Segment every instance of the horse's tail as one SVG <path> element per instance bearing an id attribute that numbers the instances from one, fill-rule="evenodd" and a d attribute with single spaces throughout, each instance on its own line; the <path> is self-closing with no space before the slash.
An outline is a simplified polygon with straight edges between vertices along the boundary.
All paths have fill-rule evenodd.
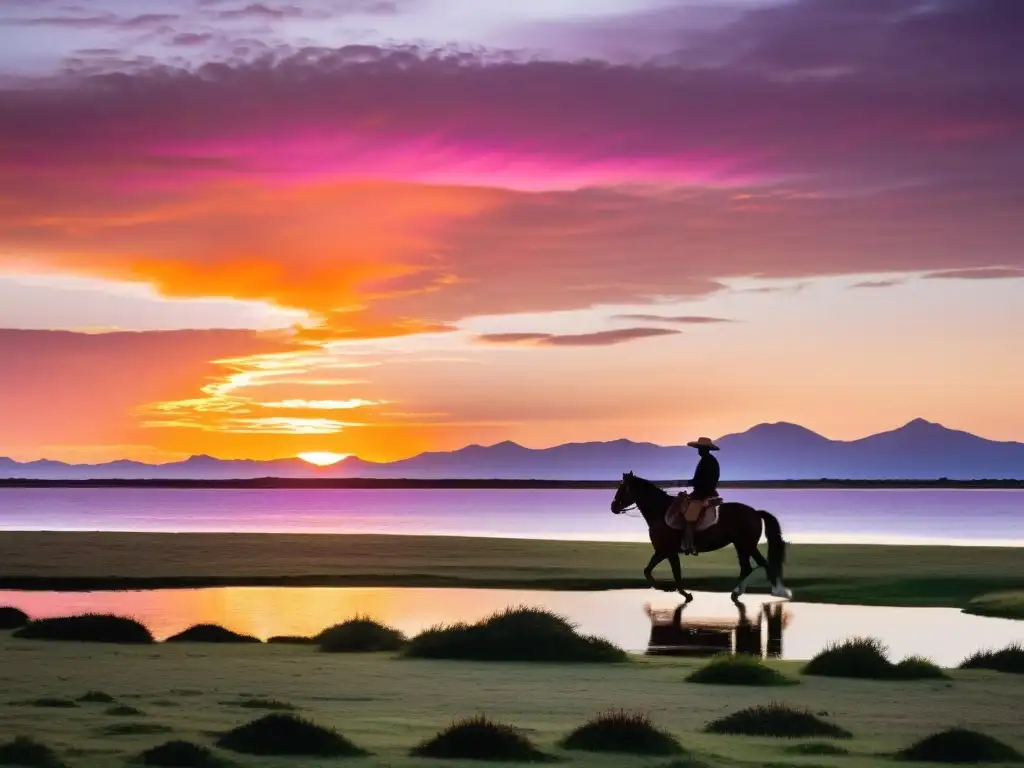
<path id="1" fill-rule="evenodd" d="M 776 517 L 767 511 L 759 510 L 759 514 L 764 523 L 766 536 L 768 541 L 768 561 L 769 567 L 776 583 L 781 583 L 786 553 L 786 543 L 783 539 L 780 524 Z"/>

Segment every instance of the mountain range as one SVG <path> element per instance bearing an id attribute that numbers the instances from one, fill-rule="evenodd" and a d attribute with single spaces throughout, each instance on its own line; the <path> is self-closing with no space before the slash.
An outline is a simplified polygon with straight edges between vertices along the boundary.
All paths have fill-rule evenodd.
<path id="1" fill-rule="evenodd" d="M 429 452 L 389 463 L 369 462 L 353 456 L 329 467 L 317 467 L 299 459 L 259 460 L 226 460 L 198 454 L 180 462 L 153 464 L 124 460 L 92 465 L 43 460 L 20 463 L 0 456 L 0 478 L 43 480 L 116 479 L 165 479 L 212 480 L 266 478 L 320 478 L 614 480 L 627 470 L 657 481 L 689 478 L 697 460 L 696 451 L 685 446 L 665 446 L 622 439 L 608 442 L 570 443 L 544 449 L 531 449 L 508 441 L 489 446 L 472 445 L 449 452 Z M 784 422 L 758 425 L 744 431 L 717 438 L 723 480 L 800 480 L 821 479 L 874 480 L 995 479 L 1024 480 L 1024 443 L 994 441 L 917 418 L 896 429 L 849 441 L 832 440 L 800 426 Z"/>

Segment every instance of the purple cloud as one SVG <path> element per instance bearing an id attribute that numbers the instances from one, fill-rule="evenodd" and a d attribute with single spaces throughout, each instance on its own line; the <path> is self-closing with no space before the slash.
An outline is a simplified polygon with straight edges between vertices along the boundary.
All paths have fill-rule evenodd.
<path id="1" fill-rule="evenodd" d="M 484 334 L 476 337 L 477 341 L 492 344 L 555 346 L 604 346 L 617 344 L 639 339 L 679 334 L 679 331 L 670 329 L 637 327 L 624 329 L 603 331 L 583 334 L 510 333 Z"/>

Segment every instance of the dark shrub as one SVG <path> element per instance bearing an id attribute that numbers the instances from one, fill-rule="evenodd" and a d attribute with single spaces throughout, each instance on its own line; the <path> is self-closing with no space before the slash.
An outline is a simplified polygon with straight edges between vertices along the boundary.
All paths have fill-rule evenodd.
<path id="1" fill-rule="evenodd" d="M 218 625 L 210 624 L 200 624 L 191 627 L 177 634 L 167 638 L 165 642 L 172 643 L 261 643 L 259 639 L 254 637 L 236 633 Z"/>
<path id="2" fill-rule="evenodd" d="M 540 762 L 552 759 L 537 748 L 526 736 L 512 726 L 495 723 L 482 716 L 457 721 L 432 738 L 420 744 L 411 751 L 411 755 L 432 758 L 478 760 L 487 760 L 507 762 Z"/>
<path id="3" fill-rule="evenodd" d="M 19 628 L 29 623 L 29 616 L 19 609 L 12 607 L 0 607 L 0 630 L 9 630 Z"/>
<path id="4" fill-rule="evenodd" d="M 102 691 L 89 691 L 76 700 L 81 703 L 99 703 L 112 704 L 116 702 L 114 697 Z"/>
<path id="5" fill-rule="evenodd" d="M 759 657 L 743 654 L 734 656 L 723 654 L 712 659 L 708 664 L 692 673 L 687 679 L 688 682 L 706 684 L 757 686 L 777 686 L 790 685 L 798 683 L 764 664 Z"/>
<path id="6" fill-rule="evenodd" d="M 19 736 L 11 741 L 4 743 L 0 743 L 0 765 L 11 766 L 23 766 L 27 768 L 64 768 L 64 764 L 59 758 L 56 752 L 48 746 L 27 737 Z"/>
<path id="7" fill-rule="evenodd" d="M 931 662 L 920 657 L 910 657 L 899 664 L 894 664 L 889 660 L 887 648 L 876 638 L 853 638 L 837 644 L 832 644 L 809 661 L 803 668 L 803 674 L 820 676 L 882 680 L 908 680 L 946 678 L 945 673 Z"/>
<path id="8" fill-rule="evenodd" d="M 1024 674 L 1024 645 L 1013 643 L 1000 650 L 986 650 L 977 652 L 966 659 L 960 664 L 960 669 L 984 669 L 1007 673 Z"/>
<path id="9" fill-rule="evenodd" d="M 571 624 L 561 617 L 551 612 L 520 607 L 505 610 L 473 625 L 459 624 L 452 626 L 429 629 L 414 638 L 405 649 L 409 657 L 500 661 L 603 662 L 621 662 L 627 659 L 625 652 L 605 640 L 579 635 Z"/>
<path id="10" fill-rule="evenodd" d="M 270 699 L 254 698 L 231 702 L 223 702 L 229 706 L 235 706 L 248 709 L 272 710 L 281 711 L 290 711 L 295 709 L 292 705 L 281 701 Z"/>
<path id="11" fill-rule="evenodd" d="M 317 642 L 316 638 L 303 636 L 272 636 L 267 641 L 268 644 L 310 645 L 315 645 Z"/>
<path id="12" fill-rule="evenodd" d="M 137 759 L 141 764 L 161 768 L 223 768 L 229 765 L 228 761 L 223 760 L 206 747 L 180 740 L 174 740 L 144 751 Z"/>
<path id="13" fill-rule="evenodd" d="M 987 735 L 966 729 L 954 728 L 934 734 L 897 753 L 897 758 L 914 761 L 948 763 L 1018 762 L 1024 759 L 1021 754 L 1009 746 Z"/>
<path id="14" fill-rule="evenodd" d="M 322 652 L 371 652 L 398 651 L 406 645 L 408 639 L 398 630 L 367 618 L 355 618 L 325 629 L 317 635 L 316 640 Z"/>
<path id="15" fill-rule="evenodd" d="M 773 702 L 766 705 L 761 705 L 741 710 L 725 717 L 714 721 L 705 727 L 705 732 L 719 734 L 779 737 L 782 738 L 809 738 L 814 737 L 851 738 L 852 734 L 840 727 L 819 718 L 809 711 L 795 709 L 783 704 Z"/>
<path id="16" fill-rule="evenodd" d="M 619 711 L 602 713 L 574 731 L 562 740 L 560 746 L 566 749 L 593 752 L 603 752 L 645 755 L 671 755 L 683 753 L 683 749 L 674 737 L 656 728 L 646 714 Z"/>
<path id="17" fill-rule="evenodd" d="M 368 754 L 335 731 L 317 725 L 307 720 L 290 715 L 270 714 L 225 733 L 219 739 L 216 745 L 236 752 L 257 755 L 285 755 L 333 757 L 354 757 Z"/>
<path id="18" fill-rule="evenodd" d="M 133 707 L 126 705 L 116 705 L 109 708 L 104 713 L 111 716 L 133 716 L 137 717 L 141 716 L 145 716 L 145 713 Z"/>
<path id="19" fill-rule="evenodd" d="M 15 632 L 14 637 L 26 639 L 84 642 L 130 644 L 149 644 L 155 641 L 147 628 L 138 622 L 131 619 L 112 615 L 86 614 L 85 615 L 34 620 Z"/>

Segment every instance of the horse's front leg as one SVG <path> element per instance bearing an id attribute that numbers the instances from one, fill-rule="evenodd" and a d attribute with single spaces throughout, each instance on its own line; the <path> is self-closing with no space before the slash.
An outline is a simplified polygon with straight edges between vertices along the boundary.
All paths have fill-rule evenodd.
<path id="1" fill-rule="evenodd" d="M 693 596 L 683 588 L 682 579 L 680 559 L 678 553 L 670 553 L 668 557 L 673 574 L 677 590 L 685 599 L 687 603 L 693 600 Z"/>
<path id="2" fill-rule="evenodd" d="M 665 559 L 665 555 L 655 551 L 644 570 L 644 575 L 648 583 L 653 587 L 658 588 L 659 586 L 653 577 L 653 569 Z"/>

